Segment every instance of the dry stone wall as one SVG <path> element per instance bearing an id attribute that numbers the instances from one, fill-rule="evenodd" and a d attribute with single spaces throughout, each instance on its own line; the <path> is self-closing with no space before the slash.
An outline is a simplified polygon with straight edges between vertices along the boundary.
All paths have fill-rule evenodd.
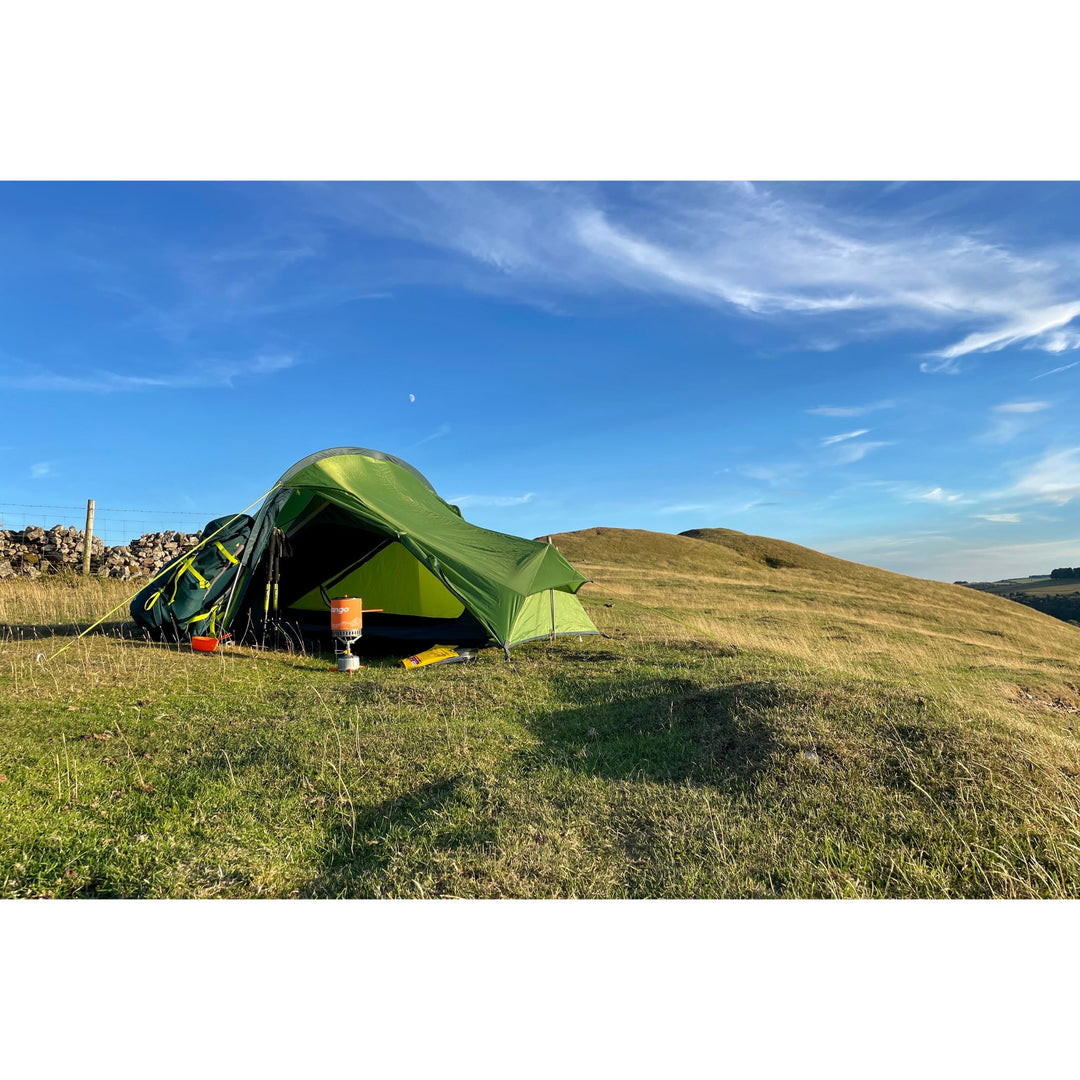
<path id="1" fill-rule="evenodd" d="M 83 563 L 84 533 L 72 526 L 55 525 L 50 528 L 31 526 L 19 531 L 0 529 L 0 579 L 19 576 L 33 578 L 46 574 L 66 572 L 81 572 Z M 100 537 L 94 536 L 91 542 L 91 574 L 124 580 L 150 578 L 178 555 L 196 546 L 202 535 L 171 531 L 144 534 L 126 545 L 106 547 Z"/>

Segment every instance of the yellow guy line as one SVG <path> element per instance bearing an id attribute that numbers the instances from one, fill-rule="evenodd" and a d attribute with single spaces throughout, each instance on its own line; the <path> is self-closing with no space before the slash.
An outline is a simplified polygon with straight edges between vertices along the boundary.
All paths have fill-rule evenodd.
<path id="1" fill-rule="evenodd" d="M 171 563 L 165 567 L 147 583 L 143 585 L 133 594 L 104 615 L 96 622 L 82 631 L 46 659 L 50 661 L 122 608 L 130 604 L 133 599 L 146 588 L 151 585 L 173 568 Z M 280 486 L 276 482 L 273 487 L 236 514 L 215 531 L 201 540 L 193 548 L 189 550 L 189 554 L 196 551 L 215 537 L 246 512 L 267 497 Z"/>

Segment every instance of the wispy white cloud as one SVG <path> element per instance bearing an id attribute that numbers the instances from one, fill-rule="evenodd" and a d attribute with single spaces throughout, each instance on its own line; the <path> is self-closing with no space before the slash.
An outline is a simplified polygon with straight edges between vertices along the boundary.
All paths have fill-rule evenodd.
<path id="1" fill-rule="evenodd" d="M 953 503 L 961 501 L 963 497 L 961 493 L 950 492 L 940 487 L 936 487 L 931 490 L 909 496 L 911 501 L 919 501 L 931 503 L 946 504 Z"/>
<path id="2" fill-rule="evenodd" d="M 862 405 L 846 406 L 822 406 L 805 410 L 807 414 L 825 417 L 837 418 L 856 417 L 880 410 L 894 407 L 896 402 L 889 400 Z"/>
<path id="3" fill-rule="evenodd" d="M 851 537 L 820 543 L 820 550 L 839 557 L 878 566 L 882 566 L 908 573 L 923 573 L 922 567 L 933 563 L 938 553 L 951 547 L 954 543 L 953 537 L 933 530 L 907 533 L 859 537 Z"/>
<path id="4" fill-rule="evenodd" d="M 939 358 L 937 363 L 923 363 L 923 371 L 956 371 L 954 361 L 959 357 L 975 352 L 994 352 L 1023 341 L 1050 352 L 1061 351 L 1055 347 L 1061 336 L 1049 333 L 1067 325 L 1080 314 L 1080 302 L 1075 301 L 1022 311 L 990 330 L 970 334 L 960 341 L 928 355 Z"/>
<path id="5" fill-rule="evenodd" d="M 1080 538 L 1062 537 L 1050 540 L 1004 544 L 979 544 L 962 536 L 934 530 L 898 531 L 876 535 L 824 537 L 816 540 L 810 545 L 825 552 L 903 573 L 943 580 L 989 581 L 1022 574 L 1044 572 L 1055 566 L 1069 565 L 1080 547 Z M 966 533 L 969 538 L 988 534 L 984 529 Z M 1021 531 L 1012 535 L 1024 537 Z"/>
<path id="6" fill-rule="evenodd" d="M 922 503 L 942 505 L 968 505 L 982 500 L 938 486 L 929 487 L 925 482 L 886 480 L 865 480 L 844 488 L 846 493 L 864 500 L 867 492 L 874 493 L 869 497 L 875 501 L 883 494 L 887 494 L 905 503 Z"/>
<path id="7" fill-rule="evenodd" d="M 446 501 L 462 508 L 477 507 L 509 507 L 528 503 L 535 497 L 535 493 L 529 492 L 522 495 L 511 496 L 499 495 L 467 494 L 448 499 Z"/>
<path id="8" fill-rule="evenodd" d="M 31 465 L 29 475 L 31 479 L 41 479 L 55 474 L 51 463 L 47 462 L 40 462 Z"/>
<path id="9" fill-rule="evenodd" d="M 410 449 L 414 449 L 435 440 L 446 436 L 451 433 L 452 429 L 451 425 L 447 423 L 443 423 L 433 432 L 413 444 Z"/>
<path id="10" fill-rule="evenodd" d="M 641 285 L 709 301 L 722 301 L 755 314 L 783 311 L 809 313 L 844 311 L 869 306 L 867 299 L 849 287 L 831 288 L 801 288 L 761 279 L 754 283 L 734 272 L 734 267 L 714 251 L 695 251 L 677 248 L 667 242 L 654 242 L 635 235 L 625 226 L 616 224 L 602 211 L 593 209 L 580 213 L 576 221 L 577 234 L 584 248 L 608 266 L 621 272 L 630 283 L 637 279 Z"/>
<path id="11" fill-rule="evenodd" d="M 1045 334 L 1037 347 L 1048 353 L 1060 353 L 1080 347 L 1080 333 L 1070 328 L 1055 331 Z M 1029 345 L 1024 347 L 1029 348 L 1034 346 Z"/>
<path id="12" fill-rule="evenodd" d="M 260 274 L 277 273 L 283 267 L 297 261 L 309 258 L 317 253 L 311 244 L 294 245 L 254 247 L 224 248 L 211 251 L 203 256 L 206 263 L 230 264 L 251 263 L 259 267 Z"/>
<path id="13" fill-rule="evenodd" d="M 230 246 L 207 245 L 204 237 L 179 234 L 166 228 L 139 234 L 139 244 L 121 229 L 82 221 L 80 228 L 49 253 L 51 263 L 67 265 L 85 276 L 86 288 L 97 290 L 124 325 L 144 329 L 177 343 L 208 327 L 235 324 L 328 303 L 340 303 L 364 298 L 355 279 L 327 283 L 327 276 L 312 273 L 312 266 L 325 254 L 322 232 L 299 223 L 295 214 L 277 214 L 277 221 L 289 217 L 289 226 L 264 233 L 257 227 Z M 240 226 L 228 230 L 237 237 Z"/>
<path id="14" fill-rule="evenodd" d="M 812 337 L 800 343 L 798 347 L 801 351 L 807 351 L 824 353 L 837 351 L 847 343 L 842 338 L 836 337 Z"/>
<path id="15" fill-rule="evenodd" d="M 970 515 L 974 518 L 996 523 L 1020 523 L 1022 520 L 1020 513 L 1000 513 L 996 514 L 980 514 Z"/>
<path id="16" fill-rule="evenodd" d="M 665 515 L 681 513 L 698 512 L 710 511 L 714 508 L 709 505 L 703 504 L 685 504 L 683 505 L 676 505 L 660 508 L 657 512 Z"/>
<path id="17" fill-rule="evenodd" d="M 32 365 L 18 365 L 22 370 L 18 373 L 0 374 L 0 388 L 22 391 L 108 393 L 232 387 L 235 380 L 271 375 L 294 366 L 297 360 L 289 355 L 261 355 L 246 361 L 206 361 L 190 367 L 169 372 L 156 372 L 152 375 L 128 374 L 99 369 L 79 375 L 60 374 Z"/>
<path id="18" fill-rule="evenodd" d="M 954 547 L 946 554 L 953 569 L 951 576 L 960 577 L 970 581 L 991 581 L 1024 574 L 1046 573 L 1055 566 L 1074 565 L 1076 551 L 1080 549 L 1080 536 L 1045 541 L 1023 542 L 1005 545 L 974 546 L 967 548 Z"/>
<path id="19" fill-rule="evenodd" d="M 993 407 L 993 411 L 997 412 L 1012 413 L 1032 413 L 1041 411 L 1051 407 L 1051 403 L 1043 401 L 1018 401 L 998 405 Z"/>
<path id="20" fill-rule="evenodd" d="M 1033 377 L 1030 381 L 1034 381 L 1052 375 L 1058 374 L 1080 365 L 1080 361 L 1076 361 L 1065 365 L 1054 368 Z"/>
<path id="21" fill-rule="evenodd" d="M 1040 401 L 1017 401 L 1005 403 L 992 407 L 993 418 L 990 428 L 978 437 L 979 442 L 994 444 L 1004 444 L 1010 442 L 1035 427 L 1041 422 L 1035 415 L 1052 407 L 1050 402 Z"/>
<path id="22" fill-rule="evenodd" d="M 868 433 L 872 429 L 861 429 L 827 437 L 821 440 L 820 445 L 824 447 L 829 446 L 854 438 L 856 438 Z"/>
<path id="23" fill-rule="evenodd" d="M 904 328 L 944 335 L 954 339 L 926 354 L 925 371 L 956 371 L 961 357 L 1021 344 L 1054 353 L 1074 347 L 1080 336 L 1068 326 L 1080 313 L 1080 251 L 1068 244 L 1021 249 L 943 224 L 930 213 L 884 214 L 865 202 L 861 213 L 833 210 L 809 188 L 723 184 L 644 184 L 620 188 L 617 200 L 602 186 L 541 184 L 481 185 L 450 184 L 374 191 L 337 186 L 310 189 L 322 212 L 357 223 L 389 229 L 464 255 L 505 282 L 517 282 L 523 292 L 586 291 L 615 287 L 674 296 L 687 301 L 719 305 L 755 318 L 772 317 L 807 323 L 806 342 L 838 342 Z M 820 318 L 835 315 L 824 334 Z"/>
<path id="24" fill-rule="evenodd" d="M 953 539 L 944 533 L 933 531 L 918 531 L 905 534 L 862 537 L 853 537 L 829 543 L 829 552 L 871 551 L 875 552 L 937 543 Z"/>
<path id="25" fill-rule="evenodd" d="M 871 429 L 862 429 L 827 438 L 819 444 L 821 449 L 816 454 L 810 454 L 797 461 L 782 461 L 739 466 L 737 470 L 740 475 L 748 479 L 762 482 L 775 489 L 780 497 L 801 497 L 804 493 L 796 489 L 796 483 L 803 478 L 814 474 L 861 461 L 868 455 L 886 447 L 895 445 L 895 441 L 887 440 L 870 441 L 860 438 Z"/>
<path id="26" fill-rule="evenodd" d="M 1001 445 L 1011 442 L 1028 429 L 1028 425 L 1018 418 L 1013 417 L 1009 418 L 997 418 L 993 423 L 990 428 L 978 436 L 976 441 L 983 443 Z"/>
<path id="27" fill-rule="evenodd" d="M 860 461 L 870 453 L 879 449 L 895 444 L 890 441 L 868 441 L 866 442 L 849 442 L 836 447 L 833 460 L 835 464 L 850 464 Z"/>
<path id="28" fill-rule="evenodd" d="M 764 482 L 773 485 L 790 486 L 791 482 L 807 475 L 809 469 L 806 463 L 783 462 L 774 464 L 759 464 L 740 467 L 739 472 L 747 478 Z"/>
<path id="29" fill-rule="evenodd" d="M 1075 447 L 1046 454 L 1037 462 L 1009 488 L 1007 494 L 1020 498 L 1027 498 L 1037 502 L 1049 502 L 1059 505 L 1064 505 L 1080 494 L 1080 447 Z"/>

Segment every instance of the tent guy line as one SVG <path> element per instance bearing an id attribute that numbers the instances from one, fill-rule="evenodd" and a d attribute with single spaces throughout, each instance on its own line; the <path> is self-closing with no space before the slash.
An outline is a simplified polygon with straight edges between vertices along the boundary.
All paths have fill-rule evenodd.
<path id="1" fill-rule="evenodd" d="M 272 488 L 251 502 L 242 510 L 229 519 L 218 529 L 205 536 L 190 550 L 184 554 L 183 558 L 189 558 L 193 553 L 213 539 L 231 523 L 265 499 L 279 486 L 275 484 Z M 48 657 L 49 662 L 102 623 L 112 615 L 131 604 L 139 593 L 137 592 L 106 613 L 94 623 L 82 631 Z M 170 562 L 158 572 L 151 580 L 150 585 L 154 584 L 166 575 L 174 564 Z M 138 592 L 142 591 L 148 586 L 143 586 Z"/>

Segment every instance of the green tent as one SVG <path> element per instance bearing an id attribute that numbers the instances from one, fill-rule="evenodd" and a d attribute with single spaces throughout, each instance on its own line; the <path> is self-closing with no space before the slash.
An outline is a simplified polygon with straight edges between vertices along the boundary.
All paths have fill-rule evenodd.
<path id="1" fill-rule="evenodd" d="M 180 629 L 199 634 L 212 620 L 218 634 L 229 628 L 238 639 L 263 634 L 270 625 L 309 639 L 329 639 L 329 599 L 336 596 L 362 597 L 364 607 L 383 611 L 365 615 L 364 636 L 408 642 L 410 649 L 428 644 L 499 644 L 506 650 L 525 641 L 562 634 L 597 634 L 575 594 L 587 580 L 550 545 L 476 527 L 463 519 L 458 508 L 444 501 L 415 468 L 398 458 L 377 451 L 352 447 L 330 449 L 308 456 L 286 471 L 265 499 L 240 550 L 233 545 L 236 563 L 222 567 L 214 577 L 180 571 L 181 583 L 171 589 L 176 598 L 202 590 L 208 603 Z M 145 603 L 160 582 L 132 601 L 132 615 L 145 625 Z M 157 619 L 162 626 L 170 594 L 167 587 Z"/>

